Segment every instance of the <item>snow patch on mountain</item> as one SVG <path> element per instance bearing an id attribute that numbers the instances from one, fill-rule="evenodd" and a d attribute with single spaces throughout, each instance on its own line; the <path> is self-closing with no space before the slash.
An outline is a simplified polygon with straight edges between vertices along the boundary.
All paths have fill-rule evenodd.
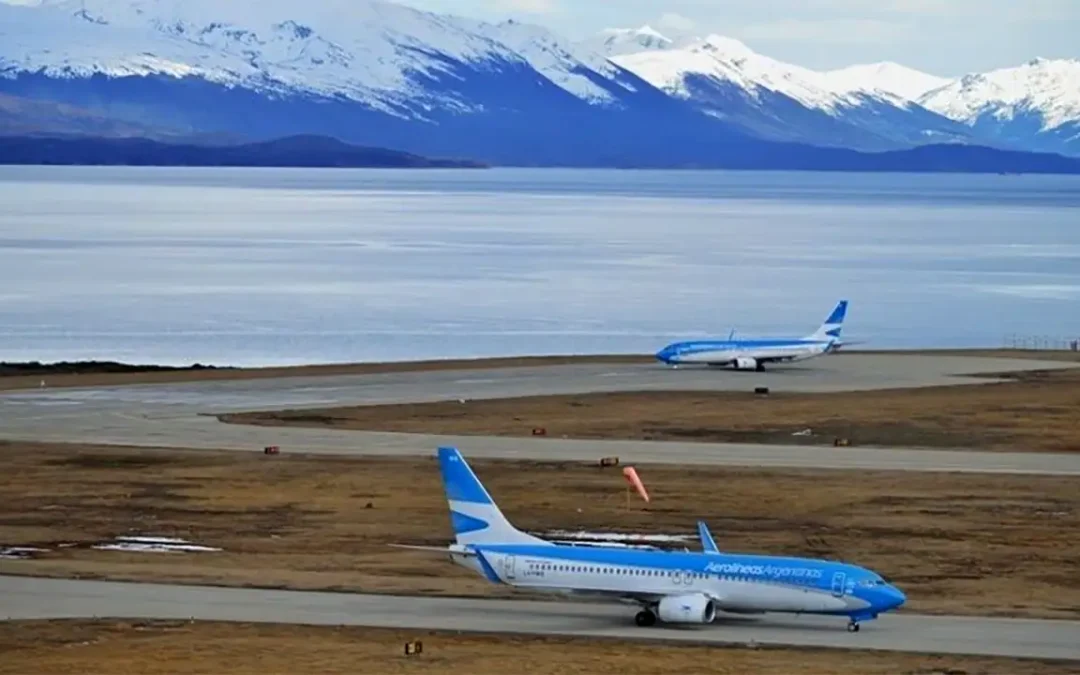
<path id="1" fill-rule="evenodd" d="M 606 29 L 596 36 L 583 42 L 581 46 L 609 57 L 641 52 L 668 49 L 674 46 L 674 41 L 650 26 L 646 25 L 635 29 Z"/>
<path id="2" fill-rule="evenodd" d="M 822 73 L 823 79 L 832 91 L 845 93 L 858 92 L 874 92 L 887 94 L 909 101 L 915 101 L 928 92 L 951 83 L 951 79 L 933 75 L 891 62 L 880 63 L 856 65 Z"/>
<path id="3" fill-rule="evenodd" d="M 972 124 L 987 116 L 999 121 L 1008 121 L 1037 114 L 1042 120 L 1042 130 L 1051 130 L 1068 123 L 1080 123 L 1080 60 L 1072 59 L 1053 60 L 1038 58 L 1017 67 L 1000 69 L 983 74 L 970 74 L 944 86 L 928 92 L 919 100 L 922 105 L 950 118 Z"/>
<path id="4" fill-rule="evenodd" d="M 701 76 L 735 84 L 744 89 L 752 96 L 759 96 L 758 87 L 785 95 L 808 107 L 833 112 L 842 107 L 859 105 L 862 92 L 834 91 L 824 74 L 760 55 L 738 40 L 717 35 L 711 35 L 704 38 L 694 39 L 679 47 L 658 51 L 647 51 L 611 57 L 613 62 L 635 73 L 655 86 L 674 95 L 686 98 L 691 95 L 686 81 L 688 76 Z"/>
<path id="5" fill-rule="evenodd" d="M 475 28 L 478 33 L 488 36 L 491 40 L 505 45 L 527 60 L 534 69 L 559 86 L 584 100 L 598 104 L 612 104 L 615 99 L 608 89 L 599 85 L 587 76 L 588 71 L 598 74 L 629 91 L 635 91 L 631 85 L 618 81 L 622 74 L 619 68 L 602 56 L 588 50 L 565 44 L 551 31 L 542 27 L 509 20 L 496 25 L 478 23 Z"/>

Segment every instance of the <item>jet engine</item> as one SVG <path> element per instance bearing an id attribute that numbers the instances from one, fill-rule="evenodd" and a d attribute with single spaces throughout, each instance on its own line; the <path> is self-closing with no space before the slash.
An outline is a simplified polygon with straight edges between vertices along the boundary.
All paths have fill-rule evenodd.
<path id="1" fill-rule="evenodd" d="M 657 614 L 660 620 L 667 623 L 710 623 L 715 619 L 716 611 L 714 602 L 708 596 L 699 593 L 665 597 L 659 602 Z"/>
<path id="2" fill-rule="evenodd" d="M 735 360 L 735 368 L 740 369 L 749 370 L 757 368 L 758 364 L 756 359 L 749 357 L 737 357 Z"/>

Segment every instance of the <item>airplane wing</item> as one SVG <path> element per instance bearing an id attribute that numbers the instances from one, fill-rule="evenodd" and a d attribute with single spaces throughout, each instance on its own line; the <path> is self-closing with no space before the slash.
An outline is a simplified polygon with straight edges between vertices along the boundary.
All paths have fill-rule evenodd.
<path id="1" fill-rule="evenodd" d="M 467 556 L 475 556 L 476 552 L 470 549 L 451 547 L 426 546 L 397 544 L 388 544 L 388 546 L 409 550 L 446 554 L 451 554 Z"/>
<path id="2" fill-rule="evenodd" d="M 865 340 L 856 340 L 854 341 L 845 340 L 841 341 L 838 341 L 833 344 L 831 348 L 832 351 L 837 351 L 843 348 L 853 345 L 860 345 L 865 344 L 869 341 Z"/>
<path id="3" fill-rule="evenodd" d="M 650 593 L 644 592 L 640 593 L 630 592 L 624 590 L 616 591 L 600 590 L 578 591 L 571 591 L 572 595 L 580 597 L 605 598 L 613 600 L 621 600 L 632 604 L 647 605 L 654 604 L 666 597 L 697 593 L 703 593 L 712 599 L 718 609 L 729 612 L 723 596 L 697 589 L 683 589 L 665 593 Z"/>

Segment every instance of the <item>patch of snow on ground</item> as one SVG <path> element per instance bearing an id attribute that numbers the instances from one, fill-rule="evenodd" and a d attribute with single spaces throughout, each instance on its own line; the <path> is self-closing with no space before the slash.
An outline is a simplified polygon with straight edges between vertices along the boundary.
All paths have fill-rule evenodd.
<path id="1" fill-rule="evenodd" d="M 193 544 L 184 539 L 176 538 L 133 536 L 116 537 L 113 542 L 98 544 L 92 547 L 97 550 L 106 550 L 140 552 L 217 552 L 223 549 Z"/>

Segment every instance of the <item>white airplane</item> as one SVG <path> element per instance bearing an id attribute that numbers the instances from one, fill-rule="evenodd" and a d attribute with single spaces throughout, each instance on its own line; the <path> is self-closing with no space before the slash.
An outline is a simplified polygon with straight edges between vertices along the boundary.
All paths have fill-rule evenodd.
<path id="1" fill-rule="evenodd" d="M 638 626 L 653 626 L 658 620 L 674 624 L 709 624 L 715 619 L 717 611 L 747 614 L 774 612 L 829 615 L 848 618 L 848 631 L 857 631 L 860 624 L 904 604 L 905 594 L 871 570 L 851 564 L 820 559 L 727 553 L 720 552 L 704 523 L 698 525 L 704 551 L 692 552 L 561 545 L 518 530 L 507 520 L 456 448 L 444 447 L 437 451 L 456 542 L 447 547 L 394 545 L 403 548 L 447 554 L 450 560 L 485 577 L 489 581 L 517 588 L 635 604 L 641 608 L 634 619 Z"/>
<path id="2" fill-rule="evenodd" d="M 848 300 L 841 300 L 823 324 L 812 334 L 802 338 L 774 338 L 682 341 L 669 344 L 654 355 L 658 360 L 673 366 L 684 364 L 706 364 L 712 366 L 731 366 L 738 370 L 750 370 L 763 371 L 766 363 L 791 362 L 809 359 L 837 350 L 841 346 L 840 335 L 848 304 Z"/>

